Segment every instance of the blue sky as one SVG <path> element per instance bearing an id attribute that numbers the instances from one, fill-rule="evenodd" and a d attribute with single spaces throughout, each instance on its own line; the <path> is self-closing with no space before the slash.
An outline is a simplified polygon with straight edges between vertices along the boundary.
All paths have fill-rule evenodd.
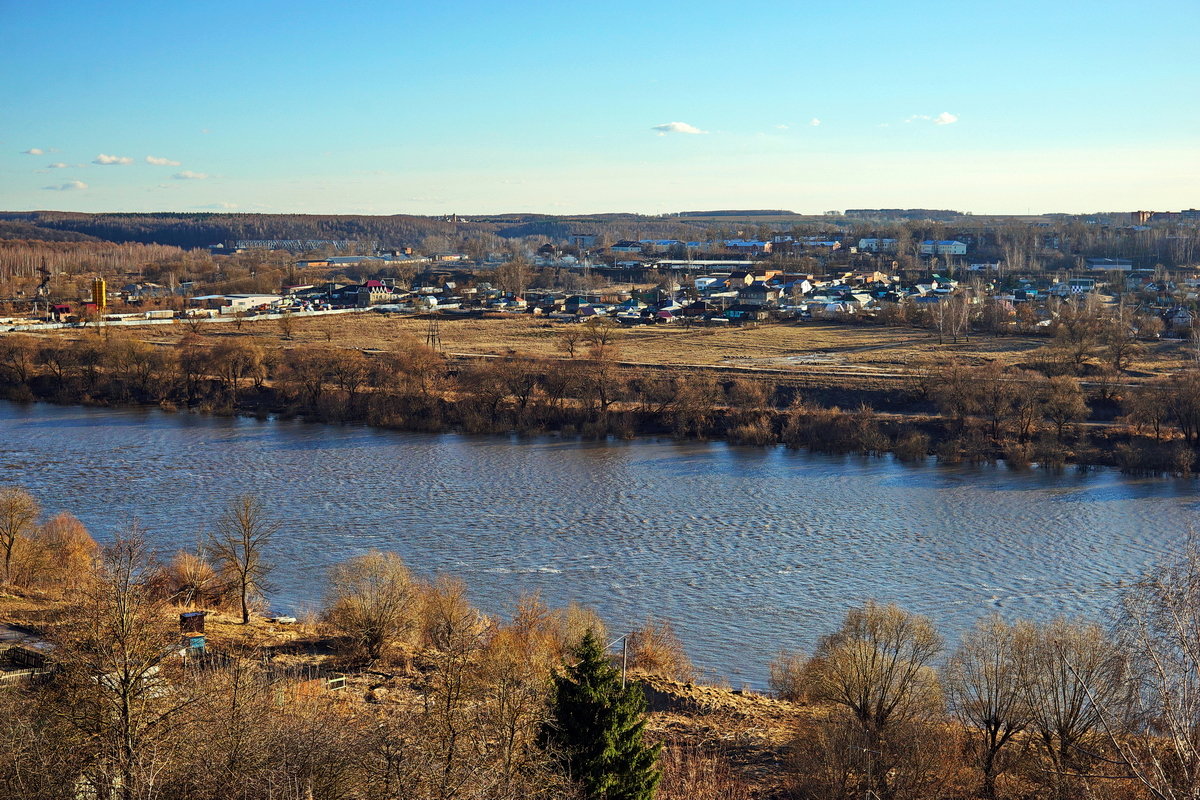
<path id="1" fill-rule="evenodd" d="M 215 210 L 328 213 L 658 212 L 709 208 L 786 208 L 806 213 L 851 207 L 941 207 L 988 214 L 1200 206 L 1200 61 L 1194 41 L 1200 10 L 1196 0 L 991 2 L 666 2 L 250 3 L 0 2 L 6 47 L 0 49 L 0 209 Z"/>

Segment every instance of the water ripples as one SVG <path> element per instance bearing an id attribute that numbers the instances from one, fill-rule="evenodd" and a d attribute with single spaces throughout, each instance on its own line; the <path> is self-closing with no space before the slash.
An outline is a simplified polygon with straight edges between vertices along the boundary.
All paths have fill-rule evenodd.
<path id="1" fill-rule="evenodd" d="M 553 605 L 575 600 L 596 606 L 615 629 L 628 629 L 649 614 L 670 617 L 697 662 L 710 674 L 760 684 L 768 661 L 780 647 L 804 648 L 835 627 L 846 608 L 872 597 L 929 614 L 951 638 L 986 613 L 1047 618 L 1061 613 L 1106 617 L 1122 581 L 1130 579 L 1180 539 L 1200 499 L 1191 481 L 1126 478 L 1110 470 L 1014 473 L 1001 468 L 905 466 L 896 461 L 667 441 L 584 443 L 566 440 L 390 433 L 362 428 L 147 412 L 0 404 L 0 459 L 6 480 L 35 490 L 49 512 L 71 510 L 104 539 L 137 517 L 161 551 L 194 546 L 228 499 L 243 491 L 261 494 L 284 525 L 274 556 L 277 609 L 294 610 L 319 604 L 328 565 L 371 548 L 395 549 L 420 574 L 450 573 L 465 578 L 476 601 L 489 612 L 506 614 L 522 591 L 538 591 Z"/>

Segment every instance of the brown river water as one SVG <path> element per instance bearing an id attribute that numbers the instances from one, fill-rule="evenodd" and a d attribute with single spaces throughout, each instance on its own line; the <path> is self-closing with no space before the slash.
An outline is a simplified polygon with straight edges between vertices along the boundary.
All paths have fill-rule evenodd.
<path id="1" fill-rule="evenodd" d="M 372 548 L 397 551 L 418 574 L 450 573 L 467 581 L 473 600 L 489 613 L 506 614 L 522 592 L 537 590 L 553 606 L 575 599 L 598 609 L 615 634 L 635 627 L 649 614 L 671 620 L 704 677 L 763 686 L 769 661 L 780 648 L 804 649 L 837 626 L 846 609 L 869 598 L 897 603 L 933 618 L 949 640 L 989 612 L 1044 619 L 1063 613 L 1111 621 L 1120 587 L 1181 541 L 1200 501 L 1200 484 L 1184 479 L 1130 478 L 1110 469 L 1014 472 L 1000 466 L 905 465 L 894 460 L 665 440 L 582 442 L 573 439 L 415 434 L 280 421 L 0 402 L 0 482 L 21 484 L 37 494 L 48 512 L 73 511 L 102 542 L 136 518 L 163 554 L 194 546 L 231 496 L 250 491 L 261 495 L 284 526 L 273 548 L 273 610 L 291 614 L 319 605 L 329 564 Z"/>

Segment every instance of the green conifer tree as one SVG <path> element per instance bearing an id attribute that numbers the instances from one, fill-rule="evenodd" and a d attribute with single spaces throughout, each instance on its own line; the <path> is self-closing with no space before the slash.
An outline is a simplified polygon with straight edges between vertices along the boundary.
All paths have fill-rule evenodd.
<path id="1" fill-rule="evenodd" d="M 660 745 L 648 745 L 643 741 L 646 701 L 641 689 L 632 685 L 622 688 L 619 672 L 610 664 L 600 643 L 590 629 L 573 652 L 574 663 L 556 677 L 550 720 L 542 728 L 540 739 L 542 746 L 561 758 L 569 776 L 583 791 L 586 800 L 652 800 L 661 777 L 658 765 Z"/>

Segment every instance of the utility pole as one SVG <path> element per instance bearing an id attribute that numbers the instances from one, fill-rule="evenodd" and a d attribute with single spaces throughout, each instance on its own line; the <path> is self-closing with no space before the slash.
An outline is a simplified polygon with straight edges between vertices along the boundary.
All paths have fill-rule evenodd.
<path id="1" fill-rule="evenodd" d="M 622 689 L 626 688 L 627 665 L 628 657 L 628 635 L 622 637 Z"/>
<path id="2" fill-rule="evenodd" d="M 618 637 L 609 643 L 604 650 L 609 651 L 618 641 L 622 643 L 622 689 L 626 688 L 628 657 L 628 638 L 631 634 L 627 633 Z"/>

